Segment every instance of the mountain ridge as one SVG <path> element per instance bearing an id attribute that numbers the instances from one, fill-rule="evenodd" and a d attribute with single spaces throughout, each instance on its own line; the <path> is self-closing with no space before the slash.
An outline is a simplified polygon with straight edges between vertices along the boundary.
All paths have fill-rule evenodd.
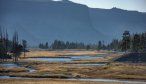
<path id="1" fill-rule="evenodd" d="M 146 14 L 141 12 L 124 10 L 118 8 L 106 9 L 94 8 L 90 8 L 86 6 L 81 4 L 77 4 L 73 2 L 69 1 L 69 3 L 63 3 L 60 1 L 52 1 L 47 3 L 43 2 L 33 2 L 32 0 L 29 2 L 25 3 L 20 0 L 13 0 L 13 3 L 10 3 L 11 0 L 1 0 L 0 7 L 0 25 L 3 27 L 7 28 L 10 33 L 10 37 L 15 30 L 17 30 L 20 34 L 20 39 L 26 39 L 31 44 L 37 45 L 38 43 L 47 41 L 50 42 L 54 41 L 55 39 L 67 41 L 75 41 L 89 43 L 96 43 L 100 40 L 104 40 L 107 42 L 111 41 L 114 38 L 120 38 L 123 31 L 128 30 L 132 32 L 130 33 L 137 32 L 142 32 L 146 30 L 146 23 L 145 25 L 146 19 Z"/>

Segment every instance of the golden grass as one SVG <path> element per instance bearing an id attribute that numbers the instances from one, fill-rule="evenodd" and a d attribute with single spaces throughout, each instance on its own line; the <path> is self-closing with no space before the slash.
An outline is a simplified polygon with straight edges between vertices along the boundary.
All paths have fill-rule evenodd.
<path id="1" fill-rule="evenodd" d="M 146 80 L 146 71 L 145 73 L 146 69 L 146 65 L 144 64 L 145 65 L 138 64 L 134 65 L 136 64 L 121 63 L 111 63 L 111 64 L 99 67 L 97 70 L 97 68 L 92 70 L 93 71 L 90 71 L 94 73 L 86 74 L 92 77 L 97 77 L 97 74 L 99 77 L 112 78 L 127 79 L 135 79 Z M 85 74 L 88 72 L 82 72 Z"/>
<path id="2" fill-rule="evenodd" d="M 73 77 L 94 78 L 111 78 L 128 79 L 145 79 L 146 81 L 146 64 L 137 64 L 121 63 L 112 63 L 102 66 L 81 66 L 74 64 L 55 63 L 54 64 L 46 63 L 45 64 L 41 63 L 39 64 L 35 64 L 30 67 L 32 67 L 37 70 L 38 73 L 43 73 L 41 74 L 45 73 L 44 74 L 48 72 L 49 72 L 49 75 L 59 75 L 61 74 L 63 76 L 67 76 L 68 74 Z"/>
<path id="3" fill-rule="evenodd" d="M 41 63 L 41 62 L 37 64 L 33 63 L 29 64 L 29 63 L 24 65 L 24 67 L 16 67 L 12 68 L 0 67 L 1 68 L 0 71 L 9 71 L 9 73 L 0 73 L 0 75 L 11 75 L 16 76 L 33 77 L 47 77 L 45 76 L 58 78 L 61 77 L 73 77 L 90 78 L 109 78 L 126 79 L 133 79 L 142 80 L 146 80 L 146 64 L 138 64 L 120 63 L 112 63 L 102 66 L 81 66 L 74 64 L 55 63 L 52 64 L 48 63 Z M 26 66 L 32 67 L 32 68 L 36 70 L 36 71 L 37 72 L 33 73 L 26 72 Z"/>
<path id="4" fill-rule="evenodd" d="M 1 71 L 6 72 L 25 72 L 26 70 L 26 68 L 24 67 L 4 67 L 0 66 L 0 71 L 3 72 Z M 1 74 L 1 73 L 0 72 L 0 74 Z"/>
<path id="5" fill-rule="evenodd" d="M 73 62 L 76 63 L 74 62 L 78 63 L 91 62 L 108 62 L 108 60 L 104 58 L 85 58 L 83 59 L 75 59 L 71 62 Z"/>
<path id="6" fill-rule="evenodd" d="M 94 55 L 99 53 L 100 55 L 100 52 L 96 51 L 89 51 L 83 50 L 85 51 L 81 50 L 83 51 L 74 51 L 62 50 L 58 51 L 60 50 L 56 51 L 34 51 L 26 52 L 26 57 L 33 57 L 46 56 L 50 56 L 48 57 L 53 56 L 66 55 L 86 55 L 87 54 Z M 21 57 L 23 57 L 23 54 L 21 54 Z M 102 54 L 102 53 L 101 52 L 101 54 Z"/>

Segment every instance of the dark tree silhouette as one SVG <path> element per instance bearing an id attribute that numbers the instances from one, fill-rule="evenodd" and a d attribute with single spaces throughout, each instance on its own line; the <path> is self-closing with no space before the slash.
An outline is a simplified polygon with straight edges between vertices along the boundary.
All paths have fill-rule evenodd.
<path id="1" fill-rule="evenodd" d="M 130 42 L 131 44 L 130 36 L 130 32 L 128 31 L 124 31 L 123 35 L 122 44 L 121 45 L 122 51 L 126 51 L 125 52 L 129 49 L 130 49 Z"/>
<path id="2" fill-rule="evenodd" d="M 98 43 L 98 50 L 102 49 L 102 42 L 100 40 Z"/>
<path id="3" fill-rule="evenodd" d="M 12 58 L 10 57 L 12 56 L 8 55 L 8 42 L 9 44 L 8 37 L 7 30 L 5 30 L 0 27 L 0 60 L 1 58 L 3 62 L 4 60 L 8 61 L 6 60 Z"/>
<path id="4" fill-rule="evenodd" d="M 48 42 L 46 42 L 45 47 L 47 50 L 49 47 Z"/>
<path id="5" fill-rule="evenodd" d="M 140 49 L 140 35 L 136 34 L 135 34 L 132 41 L 132 48 L 133 52 L 138 52 Z"/>
<path id="6" fill-rule="evenodd" d="M 87 45 L 86 48 L 88 51 L 90 49 L 90 45 Z"/>
<path id="7" fill-rule="evenodd" d="M 26 40 L 22 40 L 23 49 L 24 55 L 24 59 L 26 55 L 25 54 L 27 45 L 27 41 Z"/>
<path id="8" fill-rule="evenodd" d="M 50 48 L 55 49 L 86 49 L 87 48 L 87 44 L 86 46 L 85 44 L 80 42 L 81 43 L 77 42 L 72 42 L 66 41 L 66 42 L 58 40 L 55 40 L 51 45 L 50 47 L 48 44 L 48 42 L 44 43 L 46 44 L 42 43 L 39 44 L 39 48 L 46 49 Z M 88 44 L 88 49 L 89 47 L 90 46 L 92 46 Z M 90 48 L 91 48 L 92 47 L 90 47 Z"/>
<path id="9" fill-rule="evenodd" d="M 23 48 L 23 46 L 19 44 L 18 37 L 18 33 L 16 31 L 13 36 L 13 43 L 12 47 L 13 59 L 14 62 L 17 62 Z"/>
<path id="10" fill-rule="evenodd" d="M 14 33 L 13 40 L 12 41 L 8 39 L 8 35 L 7 30 L 3 29 L 0 27 L 0 60 L 5 61 L 7 61 L 7 59 L 12 59 L 13 58 L 13 61 L 16 62 L 18 61 L 18 58 L 21 52 L 23 47 L 21 46 L 23 45 L 19 44 L 18 39 L 18 33 L 16 32 Z M 13 56 L 12 55 L 13 53 Z"/>
<path id="11" fill-rule="evenodd" d="M 139 47 L 141 52 L 144 52 L 145 50 L 146 42 L 146 38 L 145 33 L 142 33 L 140 36 L 140 46 Z"/>

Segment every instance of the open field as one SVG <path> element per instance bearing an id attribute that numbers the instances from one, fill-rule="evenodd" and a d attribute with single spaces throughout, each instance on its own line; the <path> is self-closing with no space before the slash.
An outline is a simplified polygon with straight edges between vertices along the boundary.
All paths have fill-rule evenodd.
<path id="1" fill-rule="evenodd" d="M 103 52 L 93 51 L 81 50 L 79 51 L 75 50 L 69 51 L 71 50 L 59 50 L 53 51 L 49 51 L 45 50 L 47 51 L 41 51 L 33 50 L 29 52 L 26 52 L 26 57 L 37 57 L 41 56 L 39 57 L 44 56 L 49 57 L 47 56 L 51 57 L 55 56 L 59 56 L 62 55 L 60 56 L 73 55 L 92 55 L 99 54 L 103 54 Z M 21 57 L 23 57 L 23 54 L 21 54 Z"/>
<path id="2" fill-rule="evenodd" d="M 112 62 L 112 59 L 117 57 L 121 55 L 122 54 L 114 53 L 109 53 L 104 55 L 107 55 L 101 58 L 88 58 L 76 59 L 69 61 L 62 61 L 64 62 L 56 61 L 39 61 L 23 59 L 20 59 L 18 64 L 17 65 L 19 66 L 11 67 L 0 66 L 0 75 L 3 76 L 21 77 L 34 78 L 42 78 L 44 79 L 0 79 L 0 83 L 4 84 L 17 84 L 21 82 L 21 84 L 65 84 L 63 83 L 72 84 L 124 84 L 122 83 L 116 83 L 96 82 L 91 82 L 79 81 L 80 80 L 73 81 L 65 80 L 63 79 L 70 78 L 101 78 L 112 79 L 137 80 L 142 81 L 146 80 L 146 64 L 138 63 L 140 64 L 128 63 L 124 63 Z M 25 57 L 38 57 L 45 56 L 49 57 L 53 56 L 53 57 L 73 55 L 91 55 L 96 56 L 96 54 L 101 54 L 105 52 L 93 51 L 32 51 L 27 53 L 27 55 L 29 54 L 31 55 Z M 79 65 L 81 64 L 85 64 L 87 63 L 105 63 L 105 65 L 99 66 L 91 66 Z M 36 71 L 30 72 L 29 72 L 28 67 Z M 55 78 L 56 79 L 51 79 L 51 78 Z M 11 81 L 13 80 L 13 83 Z M 45 54 L 48 53 L 47 55 Z M 48 78 L 50 79 L 45 79 Z"/>

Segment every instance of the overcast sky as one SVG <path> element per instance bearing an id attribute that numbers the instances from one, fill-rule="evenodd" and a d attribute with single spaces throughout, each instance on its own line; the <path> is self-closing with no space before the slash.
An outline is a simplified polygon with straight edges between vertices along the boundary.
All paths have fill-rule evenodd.
<path id="1" fill-rule="evenodd" d="M 104 8 L 109 9 L 115 7 L 128 10 L 136 10 L 142 12 L 146 12 L 146 0 L 69 0 L 71 1 L 83 4 L 85 4 L 90 7 L 95 8 Z"/>

